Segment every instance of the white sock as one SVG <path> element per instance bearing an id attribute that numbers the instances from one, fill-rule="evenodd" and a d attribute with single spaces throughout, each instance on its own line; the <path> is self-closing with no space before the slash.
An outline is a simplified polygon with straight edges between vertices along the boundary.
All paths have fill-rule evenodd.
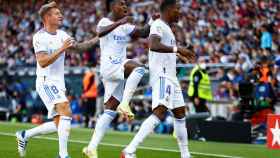
<path id="1" fill-rule="evenodd" d="M 130 153 L 135 153 L 136 149 L 140 143 L 142 143 L 145 138 L 151 133 L 152 133 L 154 129 L 160 122 L 160 121 L 157 116 L 156 116 L 152 114 L 152 115 L 147 118 L 142 124 L 139 130 L 133 139 L 130 143 L 124 150 L 125 152 Z"/>
<path id="2" fill-rule="evenodd" d="M 67 156 L 68 156 L 68 152 L 67 148 L 69 133 L 70 135 L 71 125 L 71 117 L 65 116 L 60 116 L 60 118 L 58 126 L 58 131 L 59 147 L 59 154 L 61 158 L 63 158 Z"/>
<path id="3" fill-rule="evenodd" d="M 36 127 L 25 131 L 25 138 L 28 139 L 35 136 L 39 135 L 52 133 L 57 131 L 57 128 L 54 122 L 52 120 L 51 122 L 47 122 L 40 125 Z"/>
<path id="4" fill-rule="evenodd" d="M 181 158 L 190 158 L 190 154 L 188 148 L 188 137 L 186 125 L 186 121 L 185 118 L 180 119 L 176 119 L 176 117 L 174 123 L 174 128 L 177 138 L 178 145 L 181 153 Z"/>
<path id="5" fill-rule="evenodd" d="M 115 117 L 116 117 L 117 113 L 117 112 L 110 110 L 105 110 L 104 112 L 97 121 L 95 129 L 90 142 L 88 146 L 88 148 L 92 149 L 96 149 L 98 145 L 102 139 L 105 133 L 109 127 L 110 124 Z"/>
<path id="6" fill-rule="evenodd" d="M 139 83 L 145 72 L 145 68 L 143 67 L 138 67 L 134 69 L 127 79 L 125 86 L 125 89 L 124 90 L 122 102 L 129 103 Z"/>

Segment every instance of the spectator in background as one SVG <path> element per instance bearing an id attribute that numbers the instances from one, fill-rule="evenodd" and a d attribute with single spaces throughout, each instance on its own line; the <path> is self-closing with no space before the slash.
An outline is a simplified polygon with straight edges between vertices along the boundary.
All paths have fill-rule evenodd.
<path id="1" fill-rule="evenodd" d="M 266 56 L 264 56 L 261 58 L 260 65 L 258 68 L 259 78 L 259 82 L 268 83 L 272 83 L 273 76 L 272 69 L 270 62 Z"/>
<path id="2" fill-rule="evenodd" d="M 95 78 L 95 74 L 92 69 L 88 69 L 85 73 L 83 79 L 83 92 L 81 97 L 82 99 L 82 107 L 84 114 L 84 121 L 85 127 L 92 127 L 93 125 L 94 117 L 96 110 L 96 98 L 98 94 L 97 90 L 97 86 Z"/>
<path id="3" fill-rule="evenodd" d="M 82 112 L 81 107 L 79 103 L 79 99 L 73 95 L 69 95 L 67 96 L 70 103 L 70 105 L 72 112 L 72 125 L 76 125 L 79 126 L 82 122 Z"/>
<path id="4" fill-rule="evenodd" d="M 104 86 L 100 79 L 101 78 L 97 78 L 99 76 L 96 76 L 96 77 L 95 81 L 96 80 L 98 87 L 97 85 L 98 96 L 96 100 L 96 114 L 95 114 L 97 118 L 100 114 L 102 114 L 104 110 L 104 105 L 103 107 L 104 101 L 104 95 L 105 91 Z"/>
<path id="5" fill-rule="evenodd" d="M 262 31 L 261 36 L 261 47 L 262 49 L 266 49 L 270 51 L 271 51 L 272 47 L 272 35 L 268 30 L 268 26 L 264 25 L 266 26 L 262 26 L 261 29 L 261 33 Z"/>
<path id="6" fill-rule="evenodd" d="M 211 101 L 213 99 L 211 87 L 211 82 L 209 76 L 207 72 L 207 67 L 204 59 L 200 58 L 199 60 L 199 64 L 195 66 L 191 72 L 190 76 L 188 92 L 188 95 L 191 99 L 194 105 L 196 112 L 209 112 L 209 110 L 206 104 L 206 100 L 210 100 Z"/>

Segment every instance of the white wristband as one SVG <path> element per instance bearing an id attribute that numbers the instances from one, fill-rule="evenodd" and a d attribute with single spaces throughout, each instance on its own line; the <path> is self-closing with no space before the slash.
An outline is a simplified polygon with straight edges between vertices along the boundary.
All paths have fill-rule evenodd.
<path id="1" fill-rule="evenodd" d="M 173 47 L 173 52 L 176 53 L 178 52 L 178 47 L 176 46 Z"/>

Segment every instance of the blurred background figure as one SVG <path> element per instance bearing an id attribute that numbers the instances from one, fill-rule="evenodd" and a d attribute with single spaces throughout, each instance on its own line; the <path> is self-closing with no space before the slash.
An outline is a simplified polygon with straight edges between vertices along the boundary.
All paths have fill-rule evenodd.
<path id="1" fill-rule="evenodd" d="M 96 81 L 95 77 L 95 73 L 93 69 L 89 68 L 85 73 L 83 77 L 83 90 L 81 98 L 82 98 L 82 106 L 84 121 L 84 126 L 92 128 L 93 126 L 95 113 L 96 111 L 96 99 L 98 94 Z"/>
<path id="2" fill-rule="evenodd" d="M 195 110 L 197 113 L 202 112 L 209 112 L 209 110 L 207 106 L 207 100 L 210 101 L 213 99 L 212 92 L 211 83 L 207 70 L 207 66 L 204 59 L 200 58 L 199 57 L 198 63 L 192 70 L 190 74 L 189 81 L 188 95 L 191 99 L 195 108 Z"/>

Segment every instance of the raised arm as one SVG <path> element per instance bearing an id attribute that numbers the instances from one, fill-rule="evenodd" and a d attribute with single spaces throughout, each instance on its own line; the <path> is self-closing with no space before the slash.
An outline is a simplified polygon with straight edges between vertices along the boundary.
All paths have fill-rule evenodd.
<path id="1" fill-rule="evenodd" d="M 143 27 L 136 27 L 134 31 L 130 34 L 131 38 L 135 39 L 138 38 L 145 38 L 149 36 L 150 30 L 150 26 L 151 25 L 147 24 Z"/>

